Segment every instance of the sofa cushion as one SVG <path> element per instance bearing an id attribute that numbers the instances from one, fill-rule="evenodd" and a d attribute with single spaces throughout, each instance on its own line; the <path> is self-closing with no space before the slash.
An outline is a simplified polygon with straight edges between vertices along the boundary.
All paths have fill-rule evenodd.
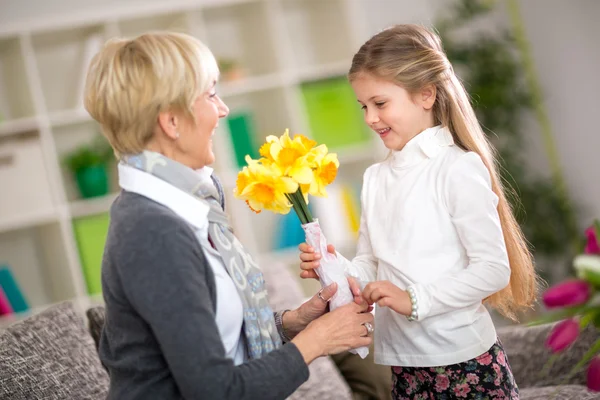
<path id="1" fill-rule="evenodd" d="M 534 387 L 521 389 L 519 395 L 520 400 L 546 400 L 550 399 L 557 400 L 585 400 L 600 399 L 600 393 L 589 392 L 585 386 L 577 385 L 565 385 L 564 386 Z"/>
<path id="2" fill-rule="evenodd" d="M 84 319 L 79 315 L 71 303 L 62 303 L 30 317 L 9 327 L 0 333 L 0 398 L 7 400 L 22 400 L 105 399 L 108 393 L 109 379 L 98 358 L 94 343 L 86 328 Z"/>
<path id="3" fill-rule="evenodd" d="M 561 353 L 547 370 L 543 369 L 550 358 L 551 354 L 544 344 L 548 335 L 554 324 L 546 324 L 532 327 L 522 326 L 512 326 L 500 328 L 497 333 L 506 351 L 516 382 L 520 388 L 551 386 L 562 384 L 586 385 L 586 367 L 579 371 L 573 377 L 566 379 L 571 370 L 599 337 L 598 330 L 591 325 L 582 331 L 577 341 L 570 347 Z"/>

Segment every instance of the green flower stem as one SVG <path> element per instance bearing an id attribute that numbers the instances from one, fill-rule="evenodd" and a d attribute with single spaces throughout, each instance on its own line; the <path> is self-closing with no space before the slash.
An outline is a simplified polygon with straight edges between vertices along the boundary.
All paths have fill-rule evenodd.
<path id="1" fill-rule="evenodd" d="M 296 214 L 300 220 L 303 225 L 306 217 L 305 217 L 301 209 L 295 200 L 295 199 L 292 194 L 286 194 L 287 199 L 289 200 Z"/>
<path id="2" fill-rule="evenodd" d="M 295 194 L 296 197 L 299 205 L 301 207 L 306 218 L 306 222 L 303 223 L 308 223 L 313 222 L 313 218 L 311 213 L 305 200 L 300 188 L 299 188 Z"/>
<path id="3" fill-rule="evenodd" d="M 534 326 L 557 321 L 583 314 L 597 310 L 597 306 L 586 304 L 585 305 L 573 307 L 566 308 L 559 311 L 546 316 L 541 317 L 527 324 L 527 326 Z"/>
<path id="4" fill-rule="evenodd" d="M 314 221 L 311 213 L 306 203 L 303 195 L 300 188 L 295 192 L 286 194 L 286 196 L 292 205 L 298 217 L 303 225 Z"/>

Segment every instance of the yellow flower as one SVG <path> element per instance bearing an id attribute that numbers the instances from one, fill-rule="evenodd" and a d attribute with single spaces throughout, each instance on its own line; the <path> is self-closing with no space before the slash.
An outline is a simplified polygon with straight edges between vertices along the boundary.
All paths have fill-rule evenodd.
<path id="1" fill-rule="evenodd" d="M 273 136 L 266 137 L 270 157 L 279 168 L 284 176 L 290 177 L 300 184 L 309 184 L 313 178 L 311 166 L 307 159 L 307 155 L 316 143 L 313 141 L 301 135 L 296 135 L 293 141 L 289 136 L 289 132 L 287 129 L 280 138 Z M 263 151 L 266 152 L 266 147 Z"/>
<path id="2" fill-rule="evenodd" d="M 314 179 L 311 183 L 307 193 L 317 196 L 326 197 L 327 195 L 325 188 L 335 180 L 339 166 L 339 162 L 335 153 L 329 153 L 317 159 L 317 165 L 313 172 L 314 174 Z"/>
<path id="3" fill-rule="evenodd" d="M 281 214 L 287 214 L 290 210 L 292 206 L 285 194 L 295 192 L 299 186 L 293 179 L 281 175 L 279 169 L 263 165 L 257 161 L 247 158 L 248 166 L 243 168 L 238 175 L 234 195 L 239 198 L 244 199 L 253 211 L 258 212 L 263 209 L 269 210 Z"/>

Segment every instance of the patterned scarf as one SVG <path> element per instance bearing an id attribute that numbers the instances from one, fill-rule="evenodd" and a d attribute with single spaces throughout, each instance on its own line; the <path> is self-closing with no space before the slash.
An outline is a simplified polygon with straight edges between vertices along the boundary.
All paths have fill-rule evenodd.
<path id="1" fill-rule="evenodd" d="M 124 156 L 121 161 L 125 164 L 148 173 L 195 197 L 198 201 L 209 205 L 210 209 L 208 216 L 209 225 L 208 234 L 214 246 L 221 256 L 226 268 L 236 287 L 243 304 L 244 331 L 250 359 L 258 358 L 281 346 L 282 342 L 275 325 L 272 310 L 267 301 L 267 295 L 261 270 L 233 233 L 227 217 L 221 206 L 219 193 L 213 183 L 204 180 L 191 169 L 158 153 L 147 151 L 134 155 Z"/>

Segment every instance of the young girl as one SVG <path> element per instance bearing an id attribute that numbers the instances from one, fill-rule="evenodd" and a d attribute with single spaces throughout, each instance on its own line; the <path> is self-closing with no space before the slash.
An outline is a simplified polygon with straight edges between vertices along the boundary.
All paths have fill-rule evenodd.
<path id="1" fill-rule="evenodd" d="M 367 41 L 353 58 L 349 79 L 364 113 L 366 123 L 372 128 L 391 152 L 386 160 L 367 169 L 363 182 L 361 224 L 356 257 L 352 261 L 344 260 L 346 273 L 359 279 L 364 284 L 363 296 L 369 304 L 376 304 L 375 359 L 377 363 L 392 366 L 394 380 L 393 395 L 395 399 L 414 398 L 518 398 L 518 389 L 484 301 L 512 319 L 521 308 L 530 306 L 536 296 L 536 276 L 528 247 L 504 194 L 493 152 L 479 124 L 463 87 L 454 73 L 437 36 L 423 27 L 412 25 L 398 25 L 381 32 Z M 301 244 L 302 278 L 314 277 L 320 255 L 306 244 Z"/>

